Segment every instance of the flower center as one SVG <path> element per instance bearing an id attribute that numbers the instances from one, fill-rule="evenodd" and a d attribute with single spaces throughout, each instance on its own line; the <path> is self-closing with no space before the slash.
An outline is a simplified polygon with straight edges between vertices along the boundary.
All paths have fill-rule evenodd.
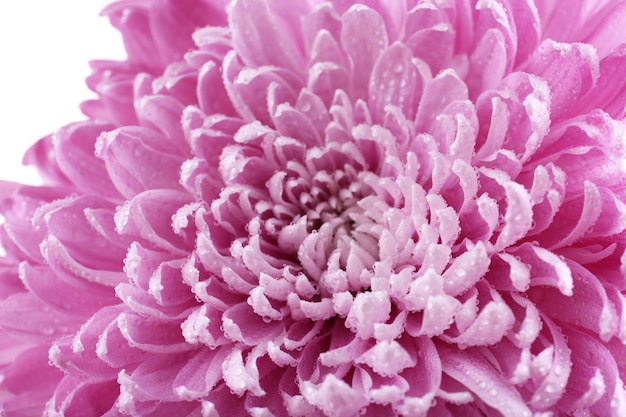
<path id="1" fill-rule="evenodd" d="M 273 197 L 273 219 L 267 221 L 273 223 L 271 228 L 275 233 L 270 233 L 284 253 L 292 255 L 309 279 L 319 290 L 321 297 L 340 291 L 359 291 L 369 287 L 369 282 L 362 282 L 361 275 L 364 269 L 371 269 L 378 256 L 378 241 L 374 235 L 376 220 L 367 214 L 366 206 L 367 198 L 373 191 L 363 180 L 363 172 L 358 172 L 353 166 L 347 165 L 341 168 L 330 171 L 322 170 L 306 175 L 286 175 L 282 172 L 275 175 L 281 178 L 280 184 L 281 194 L 271 193 Z M 355 265 L 359 265 L 359 272 L 353 270 Z"/>

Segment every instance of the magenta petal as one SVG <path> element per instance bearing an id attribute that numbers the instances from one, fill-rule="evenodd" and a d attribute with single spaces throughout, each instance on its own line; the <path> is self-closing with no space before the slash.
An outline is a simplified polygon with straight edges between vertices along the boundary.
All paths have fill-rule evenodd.
<path id="1" fill-rule="evenodd" d="M 49 367 L 39 368 L 42 362 L 47 362 L 47 352 L 39 348 L 33 348 L 24 352 L 16 358 L 12 364 L 2 369 L 3 379 L 2 384 L 3 388 L 17 394 L 22 393 L 28 393 L 32 395 L 38 392 L 45 393 L 50 393 L 50 389 L 55 386 L 62 374 L 56 369 Z"/>

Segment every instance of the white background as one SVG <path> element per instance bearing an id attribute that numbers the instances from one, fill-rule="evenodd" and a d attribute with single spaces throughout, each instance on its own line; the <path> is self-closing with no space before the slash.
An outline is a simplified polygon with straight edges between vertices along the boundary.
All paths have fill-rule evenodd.
<path id="1" fill-rule="evenodd" d="M 0 5 L 0 179 L 33 184 L 39 182 L 33 170 L 21 166 L 22 155 L 32 143 L 67 123 L 85 119 L 78 107 L 79 103 L 94 96 L 85 85 L 84 80 L 90 73 L 87 61 L 95 59 L 124 59 L 124 53 L 120 35 L 109 23 L 108 18 L 99 16 L 100 12 L 111 0 L 1 0 Z"/>

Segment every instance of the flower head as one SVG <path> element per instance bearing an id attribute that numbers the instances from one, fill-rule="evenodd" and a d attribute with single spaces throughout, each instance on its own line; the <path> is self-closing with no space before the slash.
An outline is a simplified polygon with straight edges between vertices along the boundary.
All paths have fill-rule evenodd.
<path id="1" fill-rule="evenodd" d="M 37 143 L 25 158 L 38 167 L 47 184 L 41 188 L 1 183 L 3 225 L 0 236 L 6 255 L 0 262 L 2 408 L 6 415 L 76 416 L 450 416 L 625 415 L 626 341 L 626 173 L 624 166 L 626 38 L 615 28 L 623 23 L 626 3 L 575 1 L 565 9 L 555 2 L 522 0 L 442 1 L 124 0 L 104 10 L 122 34 L 129 58 L 124 62 L 95 61 L 88 83 L 99 97 L 82 105 L 90 120 L 69 125 Z"/>

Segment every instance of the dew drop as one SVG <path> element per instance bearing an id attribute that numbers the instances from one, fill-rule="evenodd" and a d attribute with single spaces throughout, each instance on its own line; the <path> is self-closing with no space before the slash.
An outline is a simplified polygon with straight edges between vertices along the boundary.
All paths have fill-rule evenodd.
<path id="1" fill-rule="evenodd" d="M 300 110 L 305 113 L 310 111 L 312 107 L 311 102 L 308 100 L 303 100 L 300 105 Z"/>
<path id="2" fill-rule="evenodd" d="M 399 63 L 398 62 L 395 66 L 394 64 L 393 70 L 395 73 L 399 73 L 403 71 L 404 69 L 404 68 L 403 64 Z"/>
<path id="3" fill-rule="evenodd" d="M 556 365 L 554 369 L 554 374 L 558 376 L 562 375 L 563 371 L 562 367 L 560 365 Z"/>

